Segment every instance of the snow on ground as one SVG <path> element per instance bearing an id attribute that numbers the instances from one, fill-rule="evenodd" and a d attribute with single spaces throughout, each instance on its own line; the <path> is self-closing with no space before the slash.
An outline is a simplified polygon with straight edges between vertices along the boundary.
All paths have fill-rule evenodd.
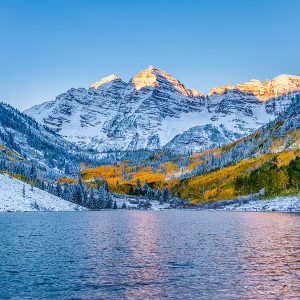
<path id="1" fill-rule="evenodd" d="M 232 211 L 267 211 L 290 212 L 300 212 L 300 195 L 297 196 L 282 197 L 278 197 L 267 200 L 256 200 L 250 201 L 247 203 L 239 205 L 240 204 L 234 204 L 226 206 L 221 210 Z"/>
<path id="2" fill-rule="evenodd" d="M 84 208 L 72 203 L 55 196 L 47 192 L 34 187 L 32 192 L 31 186 L 21 181 L 12 178 L 6 175 L 0 174 L 0 212 L 11 211 L 21 211 L 19 212 L 28 211 L 64 211 L 85 210 Z M 25 198 L 24 195 L 23 188 L 25 185 Z"/>

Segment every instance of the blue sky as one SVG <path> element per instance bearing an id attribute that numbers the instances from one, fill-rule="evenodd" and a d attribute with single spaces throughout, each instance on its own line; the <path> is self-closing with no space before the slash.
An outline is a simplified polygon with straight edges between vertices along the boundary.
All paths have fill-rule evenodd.
<path id="1" fill-rule="evenodd" d="M 206 93 L 213 86 L 250 80 L 254 78 L 265 80 L 283 73 L 300 75 L 300 24 L 299 19 L 300 1 L 286 0 L 219 1 L 215 0 L 199 1 L 156 0 L 146 1 L 42 0 L 0 0 L 0 100 L 11 104 L 21 109 L 52 99 L 57 95 L 72 87 L 86 87 L 92 82 L 112 73 L 118 74 L 126 82 L 141 69 L 153 65 L 170 73 L 190 88 L 194 88 Z"/>

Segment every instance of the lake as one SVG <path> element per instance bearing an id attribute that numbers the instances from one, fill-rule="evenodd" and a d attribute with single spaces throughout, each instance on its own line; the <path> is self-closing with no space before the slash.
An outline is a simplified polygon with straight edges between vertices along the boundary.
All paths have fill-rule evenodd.
<path id="1" fill-rule="evenodd" d="M 0 291 L 1 299 L 11 298 L 17 299 L 159 299 L 163 298 L 186 299 L 300 299 L 300 214 L 206 211 L 136 211 L 119 210 L 115 211 L 84 212 L 30 213 L 0 213 L 0 238 L 1 245 L 0 252 L 1 267 L 0 272 Z"/>

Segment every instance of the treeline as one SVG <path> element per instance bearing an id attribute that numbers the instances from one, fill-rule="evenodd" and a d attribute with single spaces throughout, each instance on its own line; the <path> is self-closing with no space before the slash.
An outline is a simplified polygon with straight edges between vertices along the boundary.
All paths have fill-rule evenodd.
<path id="1" fill-rule="evenodd" d="M 286 166 L 278 166 L 274 160 L 263 165 L 257 169 L 252 171 L 248 174 L 243 176 L 239 176 L 236 178 L 234 186 L 237 194 L 242 195 L 261 193 L 263 197 L 267 198 L 275 196 L 293 194 L 297 193 L 300 189 L 300 158 L 298 155 L 294 160 L 290 161 L 290 163 Z"/>
<path id="2" fill-rule="evenodd" d="M 173 196 L 172 194 L 169 190 L 168 186 L 166 185 L 162 188 L 164 189 L 159 188 L 153 189 L 155 188 L 151 188 L 146 179 L 143 186 L 142 185 L 140 179 L 136 179 L 136 188 L 132 189 L 128 194 L 130 195 L 141 196 L 146 197 L 150 207 L 151 201 L 156 200 L 157 202 L 158 200 L 161 205 L 167 203 L 169 203 L 171 207 L 186 206 L 190 205 L 190 201 L 187 199 L 179 199 L 178 195 L 176 192 Z M 117 188 L 119 187 L 117 181 Z"/>
<path id="3" fill-rule="evenodd" d="M 156 200 L 160 201 L 161 205 L 163 203 L 167 203 L 170 199 L 171 198 L 168 187 L 164 186 L 163 190 L 160 188 L 154 189 L 150 188 L 149 184 L 148 183 L 146 179 L 143 186 L 142 186 L 140 181 L 138 178 L 136 181 L 136 188 L 132 189 L 130 192 L 131 195 L 141 196 L 145 196 L 151 200 Z"/>
<path id="4" fill-rule="evenodd" d="M 51 184 L 48 188 L 48 192 L 66 200 L 88 208 L 92 210 L 107 209 L 117 208 L 117 204 L 113 199 L 108 189 L 108 185 L 106 181 L 96 180 L 95 182 L 95 186 L 88 187 L 79 177 L 78 183 L 72 184 L 65 182 L 62 184 L 58 182 L 55 184 Z"/>

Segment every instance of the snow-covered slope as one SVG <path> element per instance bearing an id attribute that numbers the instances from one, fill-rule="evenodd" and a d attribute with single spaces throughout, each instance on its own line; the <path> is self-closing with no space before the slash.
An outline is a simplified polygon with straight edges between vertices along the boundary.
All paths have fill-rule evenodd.
<path id="1" fill-rule="evenodd" d="M 117 112 L 119 104 L 122 98 L 126 84 L 119 79 L 115 78 L 110 81 L 105 79 L 98 86 L 95 82 L 89 90 L 83 88 L 75 89 L 71 89 L 65 93 L 60 95 L 53 101 L 48 102 L 33 107 L 25 112 L 33 117 L 40 122 L 61 135 L 71 142 L 75 142 L 80 145 L 94 148 L 103 140 L 106 135 L 103 131 L 103 127 L 105 123 L 113 118 Z M 97 89 L 93 88 L 97 85 Z"/>
<path id="2" fill-rule="evenodd" d="M 267 200 L 254 200 L 244 204 L 235 204 L 229 205 L 224 207 L 223 210 L 232 211 L 266 211 L 289 212 L 300 212 L 300 196 L 291 196 L 287 197 L 278 197 Z"/>
<path id="3" fill-rule="evenodd" d="M 58 96 L 55 100 L 35 106 L 25 111 L 29 115 L 38 121 L 54 130 L 68 140 L 87 148 L 92 148 L 102 152 L 113 150 L 132 150 L 144 148 L 150 149 L 163 148 L 176 148 L 178 152 L 190 150 L 201 150 L 215 146 L 215 141 L 209 138 L 217 133 L 220 146 L 252 132 L 262 125 L 273 119 L 289 105 L 294 95 L 300 91 L 300 76 L 281 75 L 265 82 L 254 80 L 234 86 L 230 85 L 214 88 L 205 96 L 197 91 L 189 89 L 168 73 L 151 66 L 135 75 L 127 84 L 114 74 L 92 84 L 89 89 L 72 89 Z M 194 141 L 188 144 L 189 139 Z"/>
<path id="4" fill-rule="evenodd" d="M 32 191 L 31 186 L 21 181 L 11 178 L 6 175 L 0 174 L 0 212 L 11 211 L 21 211 L 19 212 L 28 211 L 63 211 L 86 210 L 84 208 L 55 196 L 44 191 L 34 187 Z"/>

